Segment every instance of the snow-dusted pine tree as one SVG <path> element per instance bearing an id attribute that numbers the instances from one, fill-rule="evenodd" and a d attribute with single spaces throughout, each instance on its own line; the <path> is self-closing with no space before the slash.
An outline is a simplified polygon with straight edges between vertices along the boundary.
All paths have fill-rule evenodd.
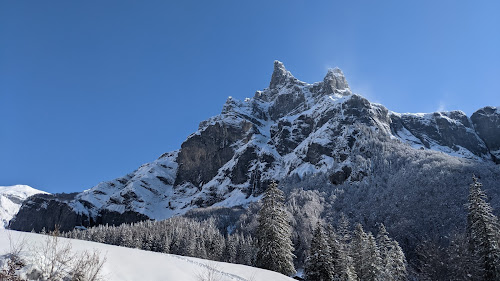
<path id="1" fill-rule="evenodd" d="M 305 263 L 305 267 L 304 271 L 306 280 L 311 281 L 330 281 L 334 280 L 335 271 L 333 260 L 328 242 L 322 226 L 320 222 L 318 222 L 316 227 L 311 241 L 311 245 L 308 256 Z"/>
<path id="2" fill-rule="evenodd" d="M 291 228 L 289 224 L 288 216 L 285 210 L 283 192 L 279 189 L 277 184 L 273 181 L 265 192 L 262 201 L 262 206 L 258 215 L 258 225 L 257 230 L 258 250 L 256 260 L 256 265 L 262 268 L 271 270 L 282 273 L 286 275 L 291 275 L 296 272 L 293 263 L 293 247 L 291 239 Z"/>
<path id="3" fill-rule="evenodd" d="M 371 233 L 367 233 L 367 242 L 365 255 L 366 261 L 364 264 L 365 268 L 365 276 L 362 280 L 372 281 L 381 280 L 391 280 L 389 279 L 381 279 L 381 260 L 379 251 L 374 237 Z"/>
<path id="4" fill-rule="evenodd" d="M 387 260 L 388 253 L 390 249 L 391 241 L 392 241 L 389 237 L 388 233 L 384 225 L 380 223 L 379 230 L 379 231 L 377 235 L 376 241 L 379 248 L 380 255 L 382 260 L 382 263 L 384 266 Z"/>
<path id="5" fill-rule="evenodd" d="M 351 248 L 353 257 L 354 267 L 356 271 L 357 276 L 359 280 L 365 280 L 370 281 L 381 280 L 380 267 L 381 262 L 380 258 L 380 254 L 377 248 L 376 244 L 375 239 L 371 233 L 365 233 L 360 223 L 358 223 L 355 230 Z"/>
<path id="6" fill-rule="evenodd" d="M 231 263 L 236 263 L 237 248 L 238 240 L 238 236 L 234 235 L 229 235 L 225 241 L 224 253 L 223 254 L 224 261 Z"/>
<path id="7" fill-rule="evenodd" d="M 351 241 L 351 237 L 352 235 L 351 233 L 349 220 L 347 218 L 344 213 L 341 213 L 339 223 L 337 230 L 341 244 L 346 247 L 345 251 L 349 251 L 348 247 Z"/>
<path id="8" fill-rule="evenodd" d="M 349 252 L 344 249 L 349 248 L 341 242 L 340 236 L 336 233 L 330 224 L 327 228 L 327 240 L 330 250 L 334 267 L 334 280 L 340 280 L 353 281 L 357 280 L 356 274 L 353 266 L 351 257 L 349 256 Z"/>
<path id="9" fill-rule="evenodd" d="M 500 229 L 498 219 L 492 212 L 492 208 L 485 200 L 486 196 L 483 190 L 481 189 L 482 185 L 474 175 L 473 182 L 470 186 L 470 190 L 467 207 L 468 211 L 467 222 L 467 233 L 471 252 L 480 262 L 483 275 L 483 280 L 500 280 L 500 247 L 499 249 Z"/>
<path id="10" fill-rule="evenodd" d="M 364 257 L 367 240 L 367 236 L 362 227 L 358 222 L 355 229 L 354 234 L 350 248 L 353 260 L 353 264 L 357 275 L 360 278 L 364 277 L 363 272 L 365 260 Z"/>
<path id="11" fill-rule="evenodd" d="M 385 264 L 385 271 L 389 273 L 389 279 L 384 280 L 389 280 L 400 281 L 407 280 L 408 274 L 406 266 L 407 266 L 407 263 L 405 255 L 402 249 L 397 241 L 393 240 L 391 243 L 387 258 L 387 262 Z"/>
<path id="12" fill-rule="evenodd" d="M 406 264 L 407 264 L 405 256 L 401 248 L 398 243 L 390 238 L 386 230 L 385 226 L 381 223 L 376 239 L 381 259 L 381 278 L 384 280 L 406 280 L 407 274 Z"/>

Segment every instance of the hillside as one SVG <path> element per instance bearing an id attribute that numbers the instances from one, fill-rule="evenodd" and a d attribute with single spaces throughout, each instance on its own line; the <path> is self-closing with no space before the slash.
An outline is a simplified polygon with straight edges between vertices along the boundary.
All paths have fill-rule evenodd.
<path id="1" fill-rule="evenodd" d="M 153 281 L 157 280 L 168 281 L 200 281 L 199 276 L 206 274 L 209 270 L 215 279 L 210 280 L 231 281 L 250 281 L 267 280 L 284 281 L 293 279 L 272 271 L 241 265 L 210 261 L 201 259 L 165 254 L 102 244 L 98 243 L 63 238 L 59 238 L 60 245 L 67 243 L 71 244 L 73 253 L 80 253 L 86 250 L 89 251 L 96 249 L 100 252 L 101 256 L 106 258 L 102 271 L 104 279 L 109 281 L 144 280 Z M 45 242 L 46 236 L 40 234 L 28 233 L 22 233 L 14 231 L 4 230 L 0 230 L 0 253 L 2 256 L 1 264 L 5 257 L 4 255 L 9 251 L 9 241 L 20 241 L 24 239 L 26 243 L 25 251 L 21 252 L 21 257 L 25 258 L 26 261 L 30 261 L 29 249 L 41 245 Z"/>
<path id="2" fill-rule="evenodd" d="M 496 213 L 500 210 L 500 173 L 499 166 L 500 112 L 495 107 L 484 107 L 468 117 L 461 111 L 426 113 L 396 113 L 351 92 L 346 79 L 340 69 L 330 69 L 322 81 L 311 84 L 298 80 L 279 62 L 275 62 L 270 86 L 243 101 L 228 98 L 220 114 L 201 122 L 198 130 L 186 139 L 179 150 L 164 154 L 156 160 L 123 177 L 99 184 L 88 190 L 73 194 L 38 195 L 27 200 L 10 224 L 11 229 L 30 231 L 52 230 L 58 224 L 64 232 L 77 226 L 114 225 L 150 219 L 159 220 L 186 214 L 192 217 L 213 217 L 220 221 L 221 231 L 240 231 L 250 234 L 254 231 L 256 207 L 251 205 L 260 199 L 270 180 L 276 180 L 286 193 L 288 210 L 292 218 L 298 265 L 302 264 L 313 223 L 319 218 L 336 225 L 342 212 L 353 223 L 361 222 L 369 231 L 375 231 L 377 223 L 384 223 L 410 259 L 414 259 L 416 246 L 424 240 L 436 240 L 445 246 L 452 232 L 462 232 L 466 224 L 465 205 L 472 174 L 480 177 L 491 205 Z M 251 207 L 222 217 L 208 207 L 230 207 L 234 206 Z"/>

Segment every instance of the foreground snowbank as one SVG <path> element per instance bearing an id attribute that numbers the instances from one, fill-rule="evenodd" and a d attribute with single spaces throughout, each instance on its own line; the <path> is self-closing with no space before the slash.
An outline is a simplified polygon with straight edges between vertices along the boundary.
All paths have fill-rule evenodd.
<path id="1" fill-rule="evenodd" d="M 260 280 L 265 281 L 269 280 L 278 281 L 291 281 L 293 279 L 275 272 L 247 266 L 173 255 L 146 251 L 102 244 L 93 242 L 69 239 L 63 238 L 59 238 L 61 243 L 69 242 L 72 246 L 72 251 L 77 253 L 97 249 L 106 259 L 103 269 L 103 274 L 106 280 L 112 281 L 117 280 L 123 281 L 130 280 L 145 280 L 152 281 L 156 280 L 169 281 L 202 281 L 199 276 L 212 276 L 212 280 L 229 281 L 235 280 L 240 281 L 256 281 Z M 29 253 L 28 249 L 36 245 L 40 245 L 44 243 L 46 236 L 38 234 L 13 231 L 0 229 L 0 256 L 9 252 L 10 244 L 10 240 L 17 241 L 26 240 L 27 245 L 21 255 L 21 257 L 26 257 Z M 9 240 L 9 233 L 11 237 Z"/>

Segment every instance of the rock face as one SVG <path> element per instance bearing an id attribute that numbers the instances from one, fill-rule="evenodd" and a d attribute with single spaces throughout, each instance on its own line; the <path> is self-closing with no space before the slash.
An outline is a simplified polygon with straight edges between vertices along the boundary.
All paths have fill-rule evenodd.
<path id="1" fill-rule="evenodd" d="M 478 134 L 484 141 L 488 149 L 491 154 L 493 160 L 498 164 L 500 164 L 500 110 L 495 107 L 485 107 L 472 114 L 471 119 Z"/>
<path id="2" fill-rule="evenodd" d="M 450 155 L 482 161 L 490 161 L 493 154 L 498 160 L 500 134 L 498 130 L 498 111 L 488 108 L 481 109 L 470 118 L 460 111 L 440 112 L 425 114 L 401 114 L 389 111 L 381 105 L 372 103 L 361 96 L 352 93 L 342 71 L 338 69 L 330 69 L 322 81 L 312 84 L 305 83 L 294 77 L 281 62 L 276 61 L 268 88 L 256 92 L 255 96 L 241 101 L 229 97 L 220 114 L 201 122 L 197 131 L 189 136 L 178 151 L 167 153 L 156 160 L 121 178 L 108 182 L 104 182 L 65 201 L 54 197 L 39 197 L 25 204 L 12 224 L 12 228 L 25 230 L 38 229 L 44 225 L 49 230 L 55 222 L 68 229 L 76 225 L 89 225 L 103 223 L 115 224 L 146 219 L 163 219 L 184 213 L 190 209 L 214 205 L 221 206 L 234 206 L 257 200 L 270 180 L 284 180 L 288 178 L 324 174 L 331 184 L 336 185 L 348 182 L 362 181 L 366 176 L 370 160 L 358 160 L 360 153 L 369 158 L 370 148 L 364 146 L 368 139 L 375 138 L 389 142 L 404 142 L 415 148 L 439 151 Z M 57 221 L 42 218 L 44 214 L 61 218 Z"/>
<path id="3" fill-rule="evenodd" d="M 324 93 L 329 95 L 334 94 L 346 95 L 351 94 L 348 84 L 345 78 L 343 72 L 338 68 L 334 68 L 336 69 L 329 69 L 323 81 L 323 89 Z"/>
<path id="4" fill-rule="evenodd" d="M 229 126 L 223 123 L 218 123 L 208 126 L 198 135 L 194 135 L 183 143 L 177 158 L 178 167 L 175 185 L 181 185 L 186 183 L 190 183 L 200 188 L 205 183 L 209 182 L 217 173 L 220 168 L 232 158 L 234 152 L 232 147 L 236 142 L 240 141 L 244 143 L 249 141 L 252 135 L 253 123 L 242 121 L 239 127 Z"/>
<path id="5" fill-rule="evenodd" d="M 450 112 L 438 112 L 426 114 L 395 114 L 391 115 L 393 124 L 392 126 L 394 134 L 410 143 L 415 147 L 423 147 L 442 151 L 452 155 L 457 155 L 472 158 L 476 157 L 483 158 L 487 158 L 489 151 L 487 146 L 475 130 L 469 118 L 462 111 L 452 111 Z"/>
<path id="6" fill-rule="evenodd" d="M 128 211 L 121 213 L 104 209 L 99 212 L 97 216 L 91 217 L 81 212 L 76 212 L 68 203 L 76 197 L 77 193 L 71 194 L 60 194 L 56 195 L 44 194 L 38 194 L 31 197 L 25 202 L 14 219 L 10 220 L 9 228 L 19 230 L 41 232 L 44 228 L 48 231 L 57 227 L 60 231 L 67 231 L 71 230 L 76 226 L 92 226 L 100 224 L 118 225 L 124 223 L 130 223 L 149 219 L 144 215 L 136 212 Z M 32 219 L 33 214 L 36 214 L 36 219 Z"/>
<path id="7" fill-rule="evenodd" d="M 57 225 L 63 231 L 71 230 L 73 226 L 84 225 L 83 221 L 88 221 L 88 217 L 78 214 L 67 204 L 67 200 L 56 195 L 43 194 L 33 196 L 25 202 L 14 219 L 10 221 L 9 227 L 12 229 L 27 231 L 33 230 L 39 233 L 44 227 L 47 230 L 52 230 Z M 73 199 L 76 193 L 71 195 L 69 199 Z M 32 219 L 33 214 L 36 214 L 36 219 Z"/>

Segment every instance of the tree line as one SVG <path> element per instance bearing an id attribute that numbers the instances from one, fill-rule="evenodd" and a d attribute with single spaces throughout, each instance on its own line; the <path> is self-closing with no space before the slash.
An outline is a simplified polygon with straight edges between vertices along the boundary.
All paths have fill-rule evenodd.
<path id="1" fill-rule="evenodd" d="M 285 198 L 283 192 L 274 181 L 270 184 L 261 201 L 257 216 L 257 225 L 253 232 L 236 231 L 232 233 L 222 231 L 218 227 L 215 219 L 211 218 L 200 221 L 184 217 L 177 217 L 162 221 L 147 221 L 117 226 L 100 225 L 83 231 L 74 230 L 63 235 L 67 237 L 147 250 L 260 267 L 283 273 L 290 276 L 295 274 L 297 254 L 304 256 L 303 270 L 305 280 L 325 281 L 332 280 L 406 280 L 411 277 L 427 280 L 500 280 L 500 253 L 499 244 L 500 234 L 498 220 L 493 214 L 479 180 L 475 176 L 470 187 L 467 208 L 467 227 L 465 233 L 458 234 L 446 248 L 430 242 L 423 242 L 417 250 L 419 256 L 418 263 L 410 270 L 404 253 L 398 242 L 390 237 L 384 225 L 380 224 L 376 236 L 364 230 L 362 225 L 358 223 L 352 231 L 348 218 L 342 216 L 336 226 L 325 224 L 322 219 L 318 219 L 307 245 L 301 245 L 301 252 L 297 252 L 292 241 L 292 231 L 290 213 L 286 211 Z M 441 270 L 443 262 L 452 263 Z"/>
<path id="2" fill-rule="evenodd" d="M 239 232 L 223 234 L 217 227 L 215 219 L 211 218 L 201 221 L 183 217 L 176 217 L 162 221 L 145 221 L 132 224 L 124 224 L 117 226 L 102 225 L 82 230 L 75 230 L 62 234 L 68 238 L 79 239 L 146 250 L 201 258 L 211 260 L 242 264 L 264 268 L 290 275 L 295 274 L 294 257 L 294 249 L 291 237 L 292 232 L 289 215 L 286 211 L 283 192 L 279 189 L 277 184 L 272 182 L 262 198 L 262 205 L 258 213 L 258 226 L 253 235 Z M 350 229 L 348 220 L 341 221 L 341 228 L 335 230 L 330 224 L 327 228 L 328 235 L 324 234 L 323 226 L 318 224 L 310 245 L 310 253 L 306 255 L 306 275 L 309 280 L 330 280 L 328 279 L 315 279 L 317 272 L 329 271 L 330 276 L 340 277 L 349 276 L 355 281 L 356 276 L 364 276 L 364 270 L 369 270 L 362 264 L 369 264 L 364 255 L 374 250 L 380 263 L 376 265 L 378 274 L 390 272 L 387 265 L 387 257 L 398 256 L 390 251 L 398 249 L 403 273 L 405 265 L 404 255 L 395 241 L 389 238 L 386 231 L 381 235 L 382 241 L 391 245 L 379 249 L 370 233 L 365 233 L 359 224 L 353 234 Z M 324 267 L 315 260 L 327 259 Z M 316 254 L 319 250 L 327 252 L 327 256 Z"/>
<path id="3" fill-rule="evenodd" d="M 448 245 L 443 246 L 434 241 L 425 241 L 416 249 L 419 256 L 415 266 L 419 272 L 422 280 L 500 280 L 500 227 L 498 219 L 493 213 L 491 207 L 486 201 L 487 197 L 478 178 L 473 175 L 473 182 L 469 188 L 468 201 L 466 205 L 467 213 L 467 224 L 465 230 L 460 230 L 452 234 Z"/>

